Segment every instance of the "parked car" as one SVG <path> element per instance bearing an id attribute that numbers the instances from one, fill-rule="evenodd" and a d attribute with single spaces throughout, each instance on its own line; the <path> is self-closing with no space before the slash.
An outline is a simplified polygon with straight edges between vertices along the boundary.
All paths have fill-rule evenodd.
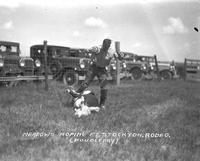
<path id="1" fill-rule="evenodd" d="M 177 75 L 177 73 L 174 62 L 172 61 L 173 62 L 167 61 L 158 61 L 158 66 L 161 79 L 169 80 L 174 78 L 175 75 Z"/>
<path id="2" fill-rule="evenodd" d="M 21 80 L 26 80 L 42 79 L 38 76 L 40 76 L 44 73 L 43 72 L 41 68 L 41 63 L 38 61 L 35 62 L 32 58 L 28 57 L 24 57 L 20 56 L 20 44 L 17 42 L 4 41 L 0 41 L 0 78 L 1 82 L 5 82 L 8 83 L 12 80 L 16 80 L 15 77 L 20 77 Z M 10 78 L 11 76 L 12 78 L 12 79 Z"/>
<path id="3" fill-rule="evenodd" d="M 131 75 L 134 80 L 140 80 L 144 77 L 145 78 L 152 79 L 150 78 L 158 77 L 157 74 L 156 63 L 155 56 L 150 56 L 138 55 L 131 53 L 125 53 L 126 57 L 125 55 L 124 61 L 126 64 L 126 69 Z M 176 73 L 175 67 L 173 62 L 171 62 L 157 61 L 158 65 L 158 69 L 161 79 L 172 79 L 173 77 Z"/>
<path id="4" fill-rule="evenodd" d="M 124 62 L 126 65 L 126 71 L 130 74 L 131 78 L 135 80 L 139 80 L 143 78 L 143 74 L 144 75 L 150 74 L 151 71 L 153 71 L 153 65 L 149 62 L 153 62 L 154 57 L 146 56 L 141 56 L 135 55 L 137 54 L 129 53 L 125 52 L 124 61 Z"/>
<path id="5" fill-rule="evenodd" d="M 106 68 L 108 75 L 108 80 L 116 81 L 117 77 L 117 61 L 113 58 L 110 63 L 109 66 L 106 67 Z M 123 61 L 119 61 L 119 65 L 120 69 L 119 73 L 120 75 L 119 74 L 120 79 L 126 78 L 125 77 L 124 69 L 125 69 L 123 65 L 124 65 L 124 62 Z"/>
<path id="6" fill-rule="evenodd" d="M 67 85 L 71 85 L 69 86 L 76 85 L 80 80 L 84 80 L 89 68 L 89 65 L 90 61 L 88 53 L 86 49 L 75 48 L 65 47 L 63 46 L 47 45 L 47 63 L 49 74 L 52 74 L 54 79 L 61 80 Z M 43 67 L 44 67 L 45 62 L 44 51 L 44 45 L 32 45 L 30 49 L 30 54 L 34 61 L 40 61 Z"/>

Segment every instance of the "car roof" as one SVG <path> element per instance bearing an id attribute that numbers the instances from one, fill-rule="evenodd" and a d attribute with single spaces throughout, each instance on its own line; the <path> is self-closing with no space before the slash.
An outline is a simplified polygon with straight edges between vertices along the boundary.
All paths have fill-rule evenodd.
<path id="1" fill-rule="evenodd" d="M 5 45 L 15 46 L 19 46 L 19 43 L 15 42 L 5 41 L 0 41 L 0 44 Z"/>
<path id="2" fill-rule="evenodd" d="M 84 51 L 87 49 L 83 48 L 74 48 L 63 46 L 51 45 L 47 45 L 47 47 L 58 48 L 63 48 L 76 51 L 79 50 Z M 39 44 L 41 45 L 37 44 L 39 45 L 32 45 L 31 48 L 38 48 L 39 47 L 40 48 L 44 46 L 45 45 Z"/>
<path id="3" fill-rule="evenodd" d="M 65 48 L 70 49 L 70 47 L 63 46 L 51 45 L 47 45 L 47 47 L 60 48 Z M 32 45 L 31 48 L 43 47 L 45 45 L 39 44 L 37 45 Z"/>

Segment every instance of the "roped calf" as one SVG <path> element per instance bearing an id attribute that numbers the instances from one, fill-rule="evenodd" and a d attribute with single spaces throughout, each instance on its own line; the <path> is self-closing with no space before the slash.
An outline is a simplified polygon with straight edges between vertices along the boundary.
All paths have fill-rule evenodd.
<path id="1" fill-rule="evenodd" d="M 81 92 L 83 93 L 77 93 L 74 89 L 70 88 L 65 91 L 70 94 L 73 98 L 73 104 L 75 111 L 75 115 L 79 117 L 80 118 L 82 116 L 86 116 L 90 115 L 92 111 L 99 112 L 100 109 L 99 106 L 98 100 L 95 94 L 92 92 L 88 90 L 86 91 Z"/>

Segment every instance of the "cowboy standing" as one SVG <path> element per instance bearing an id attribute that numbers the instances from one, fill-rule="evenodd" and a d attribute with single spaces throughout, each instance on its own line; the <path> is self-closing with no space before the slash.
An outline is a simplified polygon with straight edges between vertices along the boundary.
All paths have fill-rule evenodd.
<path id="1" fill-rule="evenodd" d="M 82 93 L 89 85 L 93 80 L 96 75 L 98 79 L 100 84 L 100 106 L 103 108 L 105 108 L 105 102 L 107 98 L 107 94 L 108 90 L 106 87 L 107 83 L 107 79 L 108 75 L 106 69 L 107 65 L 108 67 L 112 58 L 117 58 L 120 60 L 122 60 L 122 56 L 114 51 L 110 48 L 111 42 L 111 40 L 109 39 L 104 39 L 103 42 L 102 46 L 98 47 L 94 47 L 88 50 L 90 51 L 92 55 L 91 58 L 91 71 L 88 75 L 84 83 L 82 83 L 80 87 L 76 92 L 78 93 Z"/>

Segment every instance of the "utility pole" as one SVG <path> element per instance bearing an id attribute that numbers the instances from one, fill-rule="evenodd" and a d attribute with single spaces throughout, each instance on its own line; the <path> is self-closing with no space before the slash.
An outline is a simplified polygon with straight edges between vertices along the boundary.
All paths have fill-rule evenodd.
<path id="1" fill-rule="evenodd" d="M 116 60 L 116 73 L 117 77 L 116 78 L 116 83 L 118 87 L 120 84 L 120 62 L 117 58 Z M 115 43 L 115 48 L 117 53 L 120 54 L 120 43 L 121 42 L 117 41 Z"/>
<path id="2" fill-rule="evenodd" d="M 162 80 L 161 79 L 158 65 L 157 57 L 158 56 L 154 55 L 155 63 L 156 70 L 158 81 Z"/>
<path id="3" fill-rule="evenodd" d="M 47 42 L 48 41 L 44 40 L 44 56 L 45 70 L 45 90 L 48 91 L 48 74 L 47 61 Z"/>

